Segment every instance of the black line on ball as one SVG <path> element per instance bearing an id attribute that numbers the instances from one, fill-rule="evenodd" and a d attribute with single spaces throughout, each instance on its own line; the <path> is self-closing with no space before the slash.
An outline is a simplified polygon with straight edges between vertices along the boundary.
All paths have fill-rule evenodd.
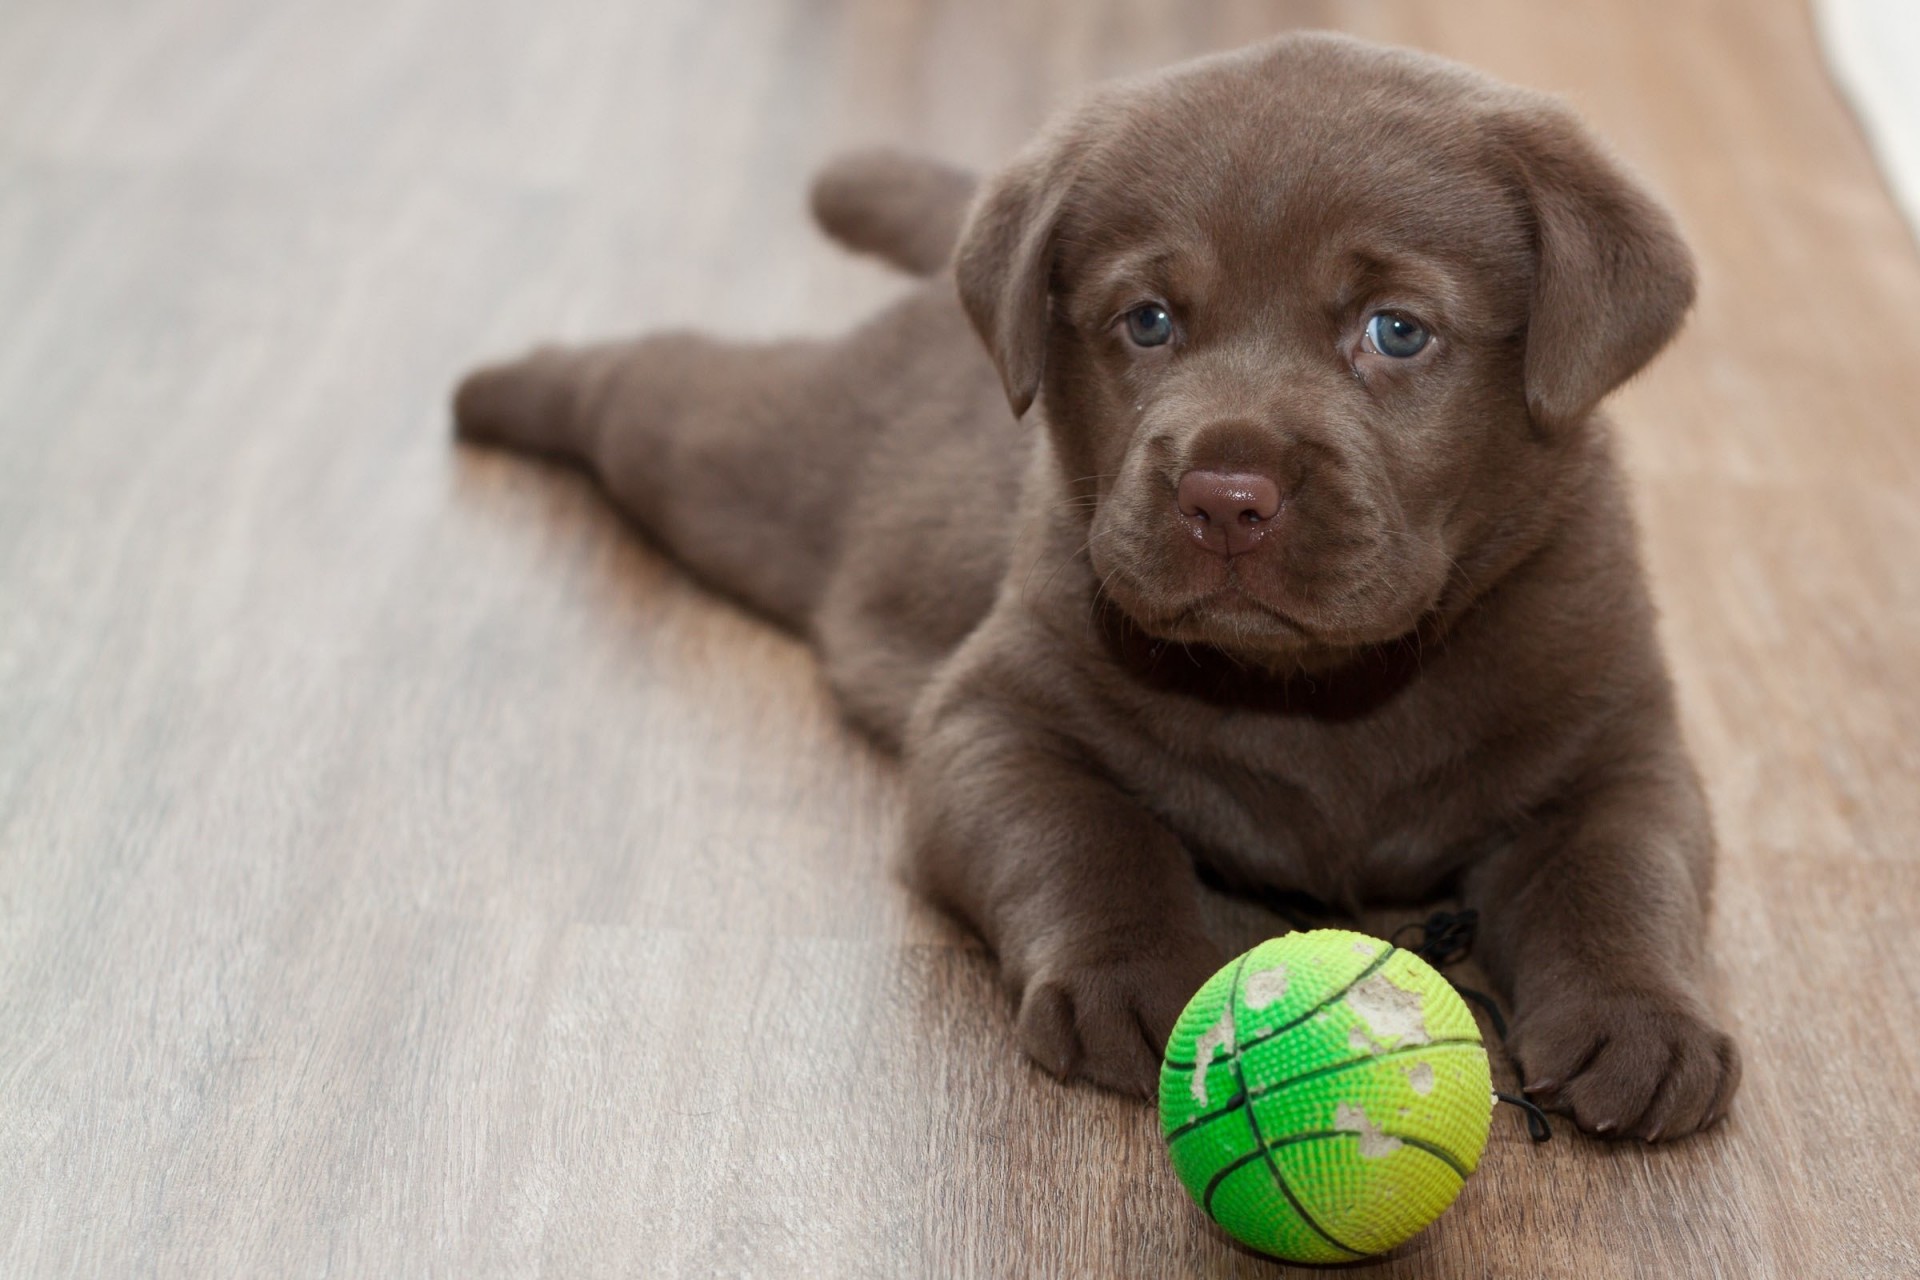
<path id="1" fill-rule="evenodd" d="M 1345 997 L 1352 989 L 1382 967 L 1399 948 L 1388 942 L 1383 951 L 1366 967 L 1343 987 L 1287 1022 L 1261 1033 L 1244 1045 L 1236 1044 L 1236 1051 L 1262 1044 L 1293 1029 Z M 1163 1066 L 1176 1070 L 1189 1070 L 1199 1064 L 1193 1061 L 1184 1062 L 1167 1060 Z M 1229 1000 L 1238 993 L 1239 971 L 1236 967 L 1234 983 L 1229 993 Z M 1243 965 L 1248 956 L 1243 956 L 1241 960 Z"/>
<path id="2" fill-rule="evenodd" d="M 1230 1175 L 1255 1160 L 1262 1158 L 1263 1152 L 1257 1149 L 1233 1160 L 1216 1172 L 1207 1185 L 1203 1193 L 1202 1208 L 1217 1221 L 1211 1206 L 1214 1195 L 1221 1183 Z"/>
<path id="3" fill-rule="evenodd" d="M 1357 1139 L 1362 1135 L 1350 1130 L 1330 1130 L 1309 1132 L 1287 1136 L 1237 1158 L 1221 1169 L 1211 1178 L 1202 1195 L 1202 1208 L 1212 1217 L 1212 1200 L 1220 1185 L 1233 1173 L 1279 1148 L 1309 1141 L 1329 1139 Z M 1431 1155 L 1449 1167 L 1464 1183 L 1470 1175 L 1458 1160 L 1442 1148 L 1422 1140 L 1395 1134 L 1386 1134 L 1398 1138 L 1406 1145 Z M 1300 1208 L 1299 1203 L 1289 1195 L 1289 1202 L 1306 1222 L 1316 1230 L 1320 1230 Z M 1358 1251 L 1327 1237 L 1337 1247 L 1353 1252 Z"/>
<path id="4" fill-rule="evenodd" d="M 1398 1135 L 1393 1136 L 1400 1136 L 1403 1143 L 1412 1148 L 1426 1152 L 1448 1166 L 1464 1183 L 1470 1175 L 1470 1171 L 1450 1152 L 1436 1144 L 1420 1139 Z"/>
<path id="5" fill-rule="evenodd" d="M 1171 1143 L 1195 1129 L 1229 1114 L 1250 1098 L 1257 1099 L 1278 1093 L 1292 1086 L 1359 1066 L 1400 1056 L 1415 1054 L 1439 1047 L 1469 1045 L 1484 1048 L 1483 1042 L 1477 1038 L 1446 1038 L 1365 1055 L 1320 1067 L 1252 1090 L 1250 1095 L 1237 1094 L 1220 1108 L 1189 1120 L 1166 1135 L 1166 1142 Z"/>
<path id="6" fill-rule="evenodd" d="M 1202 1194 L 1202 1207 L 1212 1217 L 1211 1202 L 1219 1186 L 1227 1177 L 1271 1151 L 1278 1148 L 1316 1139 L 1350 1136 L 1343 1131 L 1312 1131 L 1277 1139 L 1266 1148 L 1259 1148 L 1235 1159 L 1218 1171 L 1210 1180 Z"/>
<path id="7" fill-rule="evenodd" d="M 1336 1248 L 1360 1258 L 1366 1256 L 1365 1251 L 1353 1248 L 1336 1238 L 1309 1213 L 1290 1187 L 1272 1155 L 1272 1151 L 1262 1133 L 1241 1066 L 1242 1048 L 1238 1025 L 1238 1012 L 1241 978 L 1248 956 L 1243 954 L 1235 969 L 1228 991 L 1228 1013 L 1234 1048 L 1229 1061 L 1243 1099 L 1242 1103 L 1257 1149 L 1263 1157 L 1275 1186 L 1300 1218 L 1315 1232 Z M 1387 952 L 1394 950 L 1389 943 Z"/>
<path id="8" fill-rule="evenodd" d="M 1460 1161 L 1444 1148 L 1424 1140 L 1400 1134 L 1383 1131 L 1381 1136 L 1395 1138 L 1407 1146 L 1424 1152 L 1442 1162 L 1464 1182 L 1471 1174 Z M 1353 1138 L 1357 1140 L 1361 1135 L 1352 1130 L 1318 1132 L 1302 1136 L 1309 1138 Z"/>
<path id="9" fill-rule="evenodd" d="M 1165 1135 L 1165 1141 L 1171 1144 L 1198 1128 L 1231 1114 L 1242 1106 L 1247 1100 L 1243 1094 L 1237 1093 L 1218 1109 L 1195 1117 L 1177 1127 Z"/>

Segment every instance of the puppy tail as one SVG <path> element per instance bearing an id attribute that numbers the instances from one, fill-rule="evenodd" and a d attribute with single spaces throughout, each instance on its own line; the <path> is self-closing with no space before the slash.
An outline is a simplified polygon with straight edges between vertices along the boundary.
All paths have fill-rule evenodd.
<path id="1" fill-rule="evenodd" d="M 916 276 L 933 276 L 946 267 L 952 257 L 976 183 L 975 175 L 929 158 L 891 150 L 877 149 L 849 153 L 831 160 L 812 185 L 811 204 L 815 219 L 829 236 L 856 252 L 870 253 Z"/>

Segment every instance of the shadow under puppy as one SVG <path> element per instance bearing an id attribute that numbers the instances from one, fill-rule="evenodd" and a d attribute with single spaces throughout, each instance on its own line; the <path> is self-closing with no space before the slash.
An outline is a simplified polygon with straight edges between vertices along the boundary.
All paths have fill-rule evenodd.
<path id="1" fill-rule="evenodd" d="M 1595 405 L 1668 343 L 1693 298 L 1691 261 L 1672 223 L 1557 103 L 1433 58 L 1327 35 L 1298 35 L 1095 90 L 986 184 L 932 162 L 875 153 L 839 161 L 815 187 L 815 212 L 836 237 L 934 278 L 844 339 L 745 346 L 681 334 L 531 356 L 469 376 L 455 397 L 460 434 L 578 460 L 633 517 L 693 570 L 812 637 L 847 712 L 907 760 L 910 879 L 984 935 L 1017 997 L 1019 1041 L 1048 1070 L 1144 1096 L 1182 1003 L 1225 958 L 1203 928 L 1195 863 L 1230 886 L 1349 905 L 1457 892 L 1480 913 L 1479 958 L 1512 999 L 1514 1050 L 1529 1089 L 1594 1132 L 1669 1139 L 1714 1123 L 1729 1103 L 1740 1068 L 1702 992 L 1713 835 L 1699 783 L 1682 746 L 1620 474 Z"/>

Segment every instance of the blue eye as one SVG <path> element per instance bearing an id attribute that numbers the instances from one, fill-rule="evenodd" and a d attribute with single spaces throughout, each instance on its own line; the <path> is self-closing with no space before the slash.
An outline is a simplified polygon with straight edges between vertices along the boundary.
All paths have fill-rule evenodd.
<path id="1" fill-rule="evenodd" d="M 1162 305 L 1150 303 L 1139 306 L 1128 312 L 1125 318 L 1128 335 L 1131 341 L 1140 347 L 1152 347 L 1166 344 L 1173 335 L 1173 325 L 1169 312 Z"/>
<path id="2" fill-rule="evenodd" d="M 1368 321 L 1366 335 L 1374 350 L 1389 357 L 1403 359 L 1415 356 L 1427 346 L 1431 339 L 1430 333 L 1416 321 L 1400 313 L 1383 311 L 1374 314 Z"/>

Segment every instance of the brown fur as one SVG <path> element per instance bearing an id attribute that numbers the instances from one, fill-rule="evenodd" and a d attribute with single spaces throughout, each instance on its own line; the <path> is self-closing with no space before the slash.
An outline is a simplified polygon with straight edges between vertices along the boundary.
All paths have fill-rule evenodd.
<path id="1" fill-rule="evenodd" d="M 1532 1089 L 1594 1131 L 1671 1138 L 1714 1122 L 1734 1092 L 1739 1064 L 1701 989 L 1713 837 L 1701 791 L 1681 743 L 1622 484 L 1596 403 L 1666 345 L 1693 297 L 1690 260 L 1670 221 L 1555 102 L 1427 57 L 1327 36 L 1295 36 L 1094 92 L 981 189 L 959 232 L 969 177 L 927 162 L 871 153 L 834 166 L 815 192 L 820 220 L 849 243 L 938 278 L 849 336 L 754 348 L 677 335 L 533 356 L 472 375 L 455 399 L 462 435 L 577 458 L 663 544 L 706 578 L 813 636 L 848 714 L 907 758 L 910 878 L 982 933 L 1017 997 L 1020 1042 L 1048 1070 L 1147 1094 L 1164 1037 L 1187 996 L 1224 959 L 1202 925 L 1194 866 L 1247 892 L 1299 891 L 1342 906 L 1455 892 L 1481 911 L 1480 955 L 1515 1006 L 1512 1045 Z M 1201 467 L 1271 475 L 1287 498 L 1254 551 L 1227 560 L 1190 537 L 1173 498 L 1179 475 Z M 1437 336 L 1420 356 L 1394 361 L 1362 343 L 1367 316 L 1385 306 L 1418 315 Z M 1143 299 L 1166 304 L 1179 332 L 1164 348 L 1130 345 L 1117 319 Z"/>

